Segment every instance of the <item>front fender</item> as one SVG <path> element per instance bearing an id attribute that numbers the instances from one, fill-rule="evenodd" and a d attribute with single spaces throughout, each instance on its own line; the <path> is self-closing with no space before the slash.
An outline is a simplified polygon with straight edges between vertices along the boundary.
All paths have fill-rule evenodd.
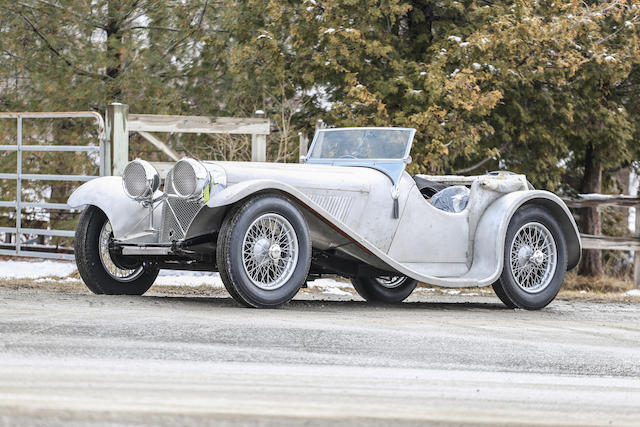
<path id="1" fill-rule="evenodd" d="M 255 193 L 271 190 L 287 193 L 300 200 L 308 199 L 305 195 L 294 187 L 277 180 L 265 179 L 254 179 L 245 181 L 235 184 L 229 186 L 223 190 L 214 194 L 206 204 L 209 208 L 214 208 L 231 205 Z"/>
<path id="2" fill-rule="evenodd" d="M 273 191 L 283 193 L 289 196 L 302 206 L 314 212 L 322 218 L 324 222 L 335 225 L 340 228 L 345 228 L 346 226 L 333 217 L 321 207 L 315 203 L 303 193 L 294 187 L 290 185 L 277 180 L 267 179 L 253 179 L 230 185 L 223 190 L 213 193 L 205 206 L 211 209 L 201 209 L 191 223 L 187 232 L 187 238 L 195 237 L 210 231 L 220 225 L 228 208 L 238 202 L 254 194 L 269 191 Z"/>
<path id="3" fill-rule="evenodd" d="M 569 210 L 563 201 L 556 195 L 547 191 L 536 190 L 532 191 L 518 191 L 507 194 L 497 200 L 487 208 L 479 222 L 474 240 L 474 254 L 472 267 L 467 275 L 484 278 L 478 285 L 482 286 L 491 284 L 499 277 L 503 268 L 503 254 L 507 229 L 512 217 L 520 207 L 530 204 L 539 204 L 550 210 L 557 220 L 566 240 L 568 261 L 568 269 L 574 268 L 579 262 L 581 254 L 581 244 L 577 226 Z"/>
<path id="4" fill-rule="evenodd" d="M 148 210 L 139 203 L 127 197 L 123 190 L 121 177 L 109 176 L 94 179 L 83 184 L 72 193 L 67 202 L 70 207 L 77 208 L 88 205 L 92 205 L 98 207 L 105 213 L 111 224 L 115 238 L 123 238 L 128 234 L 145 229 L 144 222 L 148 220 Z M 160 220 L 160 209 L 154 209 L 154 220 Z"/>

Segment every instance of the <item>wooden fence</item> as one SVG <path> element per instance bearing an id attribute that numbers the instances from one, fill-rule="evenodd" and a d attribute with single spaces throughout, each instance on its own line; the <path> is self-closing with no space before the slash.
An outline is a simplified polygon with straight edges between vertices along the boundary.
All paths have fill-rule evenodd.
<path id="1" fill-rule="evenodd" d="M 581 234 L 583 249 L 634 251 L 634 287 L 640 289 L 640 196 L 616 195 L 588 194 L 580 194 L 578 198 L 570 199 L 564 199 L 565 203 L 572 208 L 587 208 L 609 206 L 623 207 L 628 208 L 635 207 L 635 236 L 631 237 L 616 237 L 597 235 Z"/>

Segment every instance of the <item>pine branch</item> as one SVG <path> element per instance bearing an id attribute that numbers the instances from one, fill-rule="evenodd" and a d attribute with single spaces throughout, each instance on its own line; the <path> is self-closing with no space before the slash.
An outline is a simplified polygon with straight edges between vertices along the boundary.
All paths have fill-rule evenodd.
<path id="1" fill-rule="evenodd" d="M 489 156 L 473 165 L 466 168 L 459 169 L 454 172 L 454 174 L 464 174 L 472 171 L 482 166 L 491 160 L 493 160 L 495 156 L 491 155 L 493 156 Z M 508 146 L 508 144 L 503 144 L 502 146 L 498 148 L 499 152 L 502 153 Z"/>
<path id="2" fill-rule="evenodd" d="M 51 7 L 55 8 L 69 14 L 73 16 L 77 19 L 86 23 L 96 28 L 106 30 L 105 26 L 97 22 L 87 18 L 87 17 L 61 5 L 45 0 L 37 0 L 37 2 L 45 5 Z M 36 9 L 33 6 L 20 2 L 19 5 L 32 9 Z"/>
<path id="3" fill-rule="evenodd" d="M 162 55 L 164 57 L 172 51 L 181 43 L 189 37 L 194 33 L 201 28 L 202 23 L 204 16 L 206 10 L 208 5 L 208 0 L 206 0 L 204 5 L 199 18 L 197 25 L 193 28 L 183 37 L 172 44 Z"/>
<path id="4" fill-rule="evenodd" d="M 98 73 L 94 73 L 83 70 L 75 65 L 74 63 L 53 46 L 46 36 L 36 27 L 34 23 L 30 20 L 21 12 L 18 13 L 22 18 L 29 26 L 34 32 L 45 44 L 48 50 L 55 54 L 59 58 L 68 66 L 74 69 L 75 72 L 80 75 L 92 77 L 98 77 L 102 79 L 106 79 L 111 77 L 106 75 Z"/>

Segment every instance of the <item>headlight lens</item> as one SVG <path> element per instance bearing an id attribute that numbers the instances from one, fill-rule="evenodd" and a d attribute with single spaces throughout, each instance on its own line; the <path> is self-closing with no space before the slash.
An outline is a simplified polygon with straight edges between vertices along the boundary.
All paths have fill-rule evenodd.
<path id="1" fill-rule="evenodd" d="M 176 195 L 182 198 L 191 199 L 198 199 L 202 197 L 205 189 L 210 183 L 210 175 L 207 169 L 201 163 L 194 159 L 186 158 L 177 162 L 172 171 L 172 180 L 171 184 Z"/>
<path id="2" fill-rule="evenodd" d="M 123 187 L 127 196 L 137 201 L 141 201 L 151 199 L 154 193 L 158 188 L 160 184 L 160 177 L 156 169 L 150 163 L 140 159 L 136 159 L 128 164 L 125 168 L 122 177 Z"/>

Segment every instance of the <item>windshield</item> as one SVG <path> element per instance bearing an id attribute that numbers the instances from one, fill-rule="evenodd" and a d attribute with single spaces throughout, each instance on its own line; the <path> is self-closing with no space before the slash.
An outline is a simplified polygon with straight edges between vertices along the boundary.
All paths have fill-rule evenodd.
<path id="1" fill-rule="evenodd" d="M 345 128 L 343 129 L 325 129 L 319 130 L 313 143 L 309 159 L 368 159 L 403 159 L 407 156 L 414 133 L 414 129 L 394 128 Z"/>

